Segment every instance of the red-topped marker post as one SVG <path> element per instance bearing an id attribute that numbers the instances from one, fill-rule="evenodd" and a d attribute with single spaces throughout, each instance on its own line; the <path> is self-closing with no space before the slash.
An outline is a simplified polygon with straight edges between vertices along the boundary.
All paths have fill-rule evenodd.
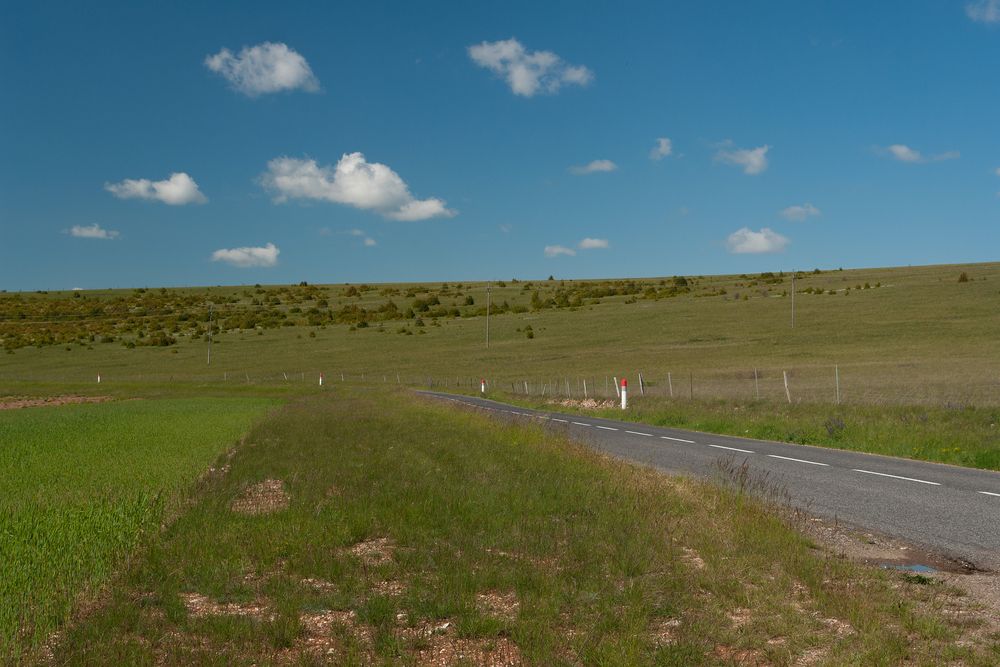
<path id="1" fill-rule="evenodd" d="M 323 386 L 324 382 L 324 374 L 321 372 L 319 375 L 319 386 Z"/>
<path id="2" fill-rule="evenodd" d="M 481 394 L 485 394 L 486 390 L 486 383 L 485 379 L 481 379 Z"/>
<path id="3" fill-rule="evenodd" d="M 621 409 L 625 410 L 627 407 L 627 380 L 623 377 L 621 380 L 620 395 L 621 393 Z"/>

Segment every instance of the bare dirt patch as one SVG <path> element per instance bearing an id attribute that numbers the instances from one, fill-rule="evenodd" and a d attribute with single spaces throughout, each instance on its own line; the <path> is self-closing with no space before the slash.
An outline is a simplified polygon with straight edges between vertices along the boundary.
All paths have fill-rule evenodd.
<path id="1" fill-rule="evenodd" d="M 213 616 L 237 616 L 261 619 L 268 619 L 273 618 L 273 614 L 268 609 L 266 604 L 262 602 L 256 602 L 243 604 L 237 603 L 218 603 L 206 596 L 196 592 L 181 593 L 181 598 L 189 615 L 196 618 L 201 618 Z"/>
<path id="2" fill-rule="evenodd" d="M 288 508 L 290 498 L 282 481 L 274 479 L 268 479 L 246 489 L 242 495 L 233 501 L 231 508 L 233 512 L 246 515 L 259 515 L 272 513 Z"/>
<path id="3" fill-rule="evenodd" d="M 495 591 L 487 591 L 476 596 L 477 607 L 481 613 L 499 619 L 506 621 L 512 621 L 517 617 L 520 607 L 520 603 L 515 593 L 511 592 L 502 593 Z"/>
<path id="4" fill-rule="evenodd" d="M 414 627 L 402 629 L 399 633 L 400 638 L 408 641 L 415 646 L 414 657 L 417 665 L 429 667 L 441 667 L 459 664 L 473 664 L 488 667 L 510 667 L 523 664 L 523 658 L 517 645 L 505 637 L 489 639 L 467 639 L 457 637 L 454 624 L 448 621 L 431 623 L 424 622 Z"/>
<path id="5" fill-rule="evenodd" d="M 617 406 L 616 400 L 598 400 L 589 398 L 587 399 L 571 399 L 549 400 L 548 404 L 567 407 L 590 409 L 613 408 Z"/>
<path id="6" fill-rule="evenodd" d="M 65 395 L 61 396 L 41 397 L 14 396 L 0 397 L 0 410 L 36 407 L 48 407 L 75 404 L 100 403 L 113 400 L 113 396 L 94 396 Z"/>
<path id="7" fill-rule="evenodd" d="M 349 553 L 361 559 L 366 565 L 373 566 L 377 566 L 383 564 L 392 560 L 395 544 L 391 539 L 384 537 L 372 539 L 357 543 L 348 549 Z"/>
<path id="8" fill-rule="evenodd" d="M 651 624 L 649 631 L 655 646 L 661 647 L 673 644 L 676 640 L 676 633 L 681 624 L 681 619 L 670 618 L 668 619 L 658 619 Z"/>
<path id="9" fill-rule="evenodd" d="M 705 562 L 695 550 L 689 547 L 682 547 L 682 561 L 688 565 L 698 570 L 704 570 L 706 566 Z"/>
<path id="10" fill-rule="evenodd" d="M 406 584 L 397 580 L 376 581 L 372 586 L 372 590 L 381 595 L 389 597 L 398 597 L 406 592 Z"/>

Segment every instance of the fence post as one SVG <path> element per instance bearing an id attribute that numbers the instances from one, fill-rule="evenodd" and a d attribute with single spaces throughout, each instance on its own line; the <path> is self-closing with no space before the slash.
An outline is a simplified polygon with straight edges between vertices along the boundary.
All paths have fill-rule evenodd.
<path id="1" fill-rule="evenodd" d="M 755 395 L 755 399 L 759 401 L 759 392 L 758 373 L 756 368 L 754 368 L 754 375 Z"/>
<path id="2" fill-rule="evenodd" d="M 787 375 L 787 371 L 783 371 L 784 386 L 786 393 L 786 397 L 789 404 L 792 402 L 790 394 Z"/>
<path id="3" fill-rule="evenodd" d="M 613 376 L 616 391 L 616 395 L 620 397 L 621 393 L 619 388 L 619 384 L 617 376 Z"/>
<path id="4" fill-rule="evenodd" d="M 673 398 L 674 394 L 672 386 L 672 375 L 669 371 L 668 374 L 668 385 L 670 397 Z"/>
<path id="5" fill-rule="evenodd" d="M 588 399 L 588 396 L 586 379 L 585 377 L 583 380 L 583 391 L 585 400 Z"/>
<path id="6" fill-rule="evenodd" d="M 836 391 L 836 401 L 839 406 L 840 403 L 840 394 L 839 371 L 839 366 L 835 366 Z"/>
<path id="7" fill-rule="evenodd" d="M 689 372 L 689 400 L 693 400 L 693 372 Z"/>
<path id="8" fill-rule="evenodd" d="M 640 387 L 640 392 L 641 396 L 644 396 L 644 385 L 643 378 L 641 372 L 638 372 L 638 375 Z"/>

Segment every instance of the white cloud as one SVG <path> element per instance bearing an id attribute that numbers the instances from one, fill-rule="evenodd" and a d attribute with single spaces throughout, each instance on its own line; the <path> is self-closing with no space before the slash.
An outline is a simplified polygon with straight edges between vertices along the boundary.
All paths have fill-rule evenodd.
<path id="1" fill-rule="evenodd" d="M 86 226 L 75 225 L 67 231 L 71 236 L 79 238 L 102 239 L 108 240 L 117 238 L 120 232 L 102 228 L 96 223 L 93 224 Z"/>
<path id="2" fill-rule="evenodd" d="M 672 141 L 668 138 L 664 137 L 656 138 L 656 144 L 649 154 L 649 159 L 658 161 L 673 154 L 673 150 Z"/>
<path id="3" fill-rule="evenodd" d="M 262 94 L 298 89 L 314 92 L 319 91 L 319 83 L 304 57 L 283 43 L 266 42 L 252 47 L 245 47 L 235 56 L 227 49 L 223 48 L 219 53 L 206 57 L 204 63 L 210 70 L 223 76 L 236 90 L 252 97 Z"/>
<path id="4" fill-rule="evenodd" d="M 604 249 L 609 247 L 609 243 L 607 239 L 591 238 L 588 237 L 581 240 L 577 246 L 581 249 Z"/>
<path id="5" fill-rule="evenodd" d="M 171 173 L 169 179 L 158 181 L 151 181 L 147 179 L 126 179 L 118 183 L 106 183 L 104 187 L 116 197 L 122 199 L 134 198 L 159 201 L 170 205 L 201 204 L 209 201 L 200 191 L 196 182 L 187 174 L 183 172 Z"/>
<path id="6" fill-rule="evenodd" d="M 567 247 L 559 245 L 550 245 L 544 247 L 544 253 L 546 257 L 556 257 L 560 255 L 575 256 L 577 251 Z"/>
<path id="7" fill-rule="evenodd" d="M 1000 176 L 1000 167 L 999 167 L 995 169 L 994 173 L 998 176 Z"/>
<path id="8" fill-rule="evenodd" d="M 367 237 L 366 237 L 363 242 L 364 246 L 369 247 L 373 247 L 377 245 L 377 243 L 373 238 Z"/>
<path id="9" fill-rule="evenodd" d="M 757 232 L 753 231 L 746 226 L 729 235 L 726 242 L 729 252 L 736 254 L 752 254 L 781 252 L 791 242 L 788 238 L 766 227 Z"/>
<path id="10" fill-rule="evenodd" d="M 503 77 L 515 95 L 531 97 L 540 92 L 555 93 L 565 84 L 585 86 L 593 80 L 593 73 L 585 66 L 573 66 L 566 63 L 556 54 L 548 51 L 528 51 L 517 39 L 511 39 L 492 42 L 485 42 L 468 47 L 469 56 L 477 65 L 486 68 Z"/>
<path id="11" fill-rule="evenodd" d="M 766 170 L 768 166 L 767 154 L 772 146 L 766 145 L 751 149 L 745 149 L 733 148 L 732 141 L 726 141 L 721 144 L 715 158 L 718 161 L 728 164 L 742 167 L 745 174 L 756 175 Z"/>
<path id="12" fill-rule="evenodd" d="M 794 205 L 783 209 L 780 213 L 784 218 L 790 221 L 800 222 L 812 217 L 817 217 L 821 215 L 821 211 L 810 203 L 806 203 L 802 205 Z"/>
<path id="13" fill-rule="evenodd" d="M 967 16 L 974 21 L 985 23 L 996 23 L 1000 22 L 1000 0 L 975 0 L 965 5 L 965 9 Z"/>
<path id="14" fill-rule="evenodd" d="M 244 247 L 229 249 L 218 249 L 212 255 L 212 261 L 222 261 L 241 268 L 264 267 L 272 267 L 276 265 L 280 250 L 272 243 L 268 243 L 263 247 Z"/>
<path id="15" fill-rule="evenodd" d="M 957 151 L 950 151 L 931 156 L 924 156 L 920 151 L 903 144 L 895 144 L 887 147 L 885 150 L 891 157 L 899 161 L 909 163 L 924 163 L 954 159 L 960 158 L 960 153 Z"/>
<path id="16" fill-rule="evenodd" d="M 320 167 L 315 160 L 284 157 L 272 159 L 268 164 L 268 171 L 261 176 L 262 185 L 275 194 L 275 203 L 282 203 L 290 199 L 312 199 L 348 205 L 361 209 L 377 211 L 386 218 L 404 221 L 421 220 L 434 217 L 453 217 L 457 212 L 447 209 L 445 200 L 434 198 L 418 200 L 412 196 L 407 185 L 398 174 L 386 165 L 367 161 L 361 152 L 343 155 L 335 166 Z"/>
<path id="17" fill-rule="evenodd" d="M 586 165 L 574 166 L 570 168 L 571 172 L 578 175 L 583 175 L 601 172 L 609 172 L 617 170 L 617 165 L 611 160 L 602 159 L 592 161 Z"/>

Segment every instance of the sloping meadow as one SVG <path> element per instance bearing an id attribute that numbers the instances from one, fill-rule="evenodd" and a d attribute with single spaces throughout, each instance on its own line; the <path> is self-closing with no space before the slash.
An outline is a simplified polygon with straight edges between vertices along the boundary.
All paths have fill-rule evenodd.
<path id="1" fill-rule="evenodd" d="M 823 552 L 793 528 L 782 511 L 740 493 L 603 459 L 555 432 L 528 425 L 509 424 L 395 391 L 338 389 L 295 401 L 256 427 L 228 461 L 225 473 L 211 476 L 191 499 L 192 505 L 121 573 L 97 606 L 79 615 L 51 647 L 50 659 L 75 663 L 512 664 L 938 664 L 952 660 L 989 665 L 998 655 L 964 640 L 975 624 L 947 611 L 962 602 L 938 587 L 908 583 L 902 576 L 865 568 Z"/>

